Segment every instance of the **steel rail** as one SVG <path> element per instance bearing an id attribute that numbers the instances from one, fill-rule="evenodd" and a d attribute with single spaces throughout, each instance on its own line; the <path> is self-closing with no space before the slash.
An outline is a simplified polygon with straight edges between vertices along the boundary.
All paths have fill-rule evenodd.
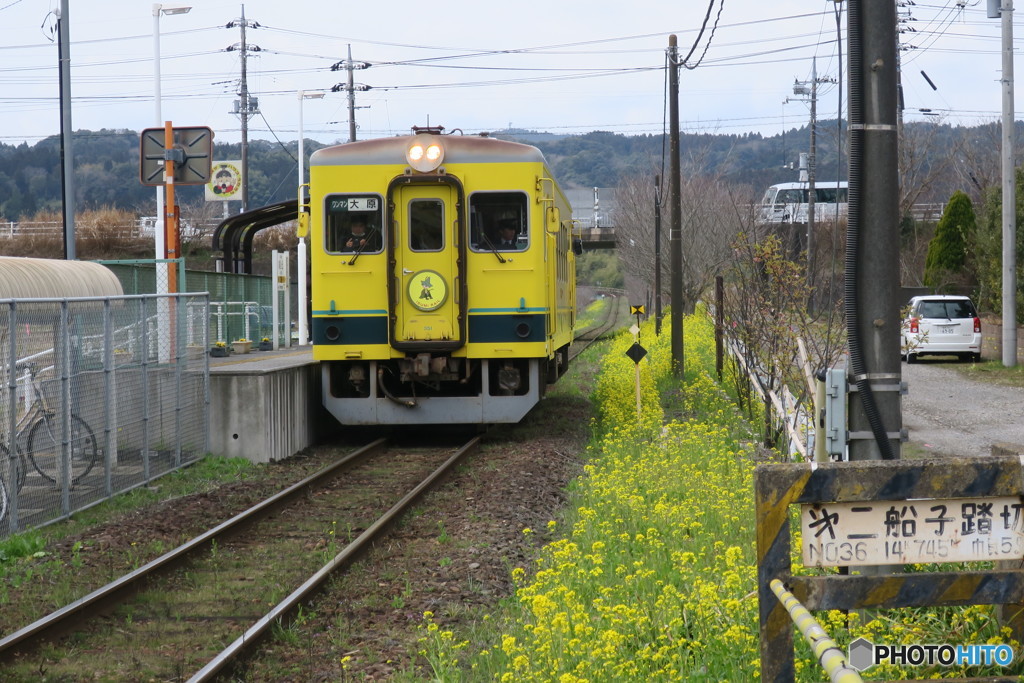
<path id="1" fill-rule="evenodd" d="M 475 436 L 428 476 L 326 564 L 261 618 L 243 634 L 189 679 L 189 683 L 199 683 L 212 680 L 225 668 L 239 658 L 246 649 L 253 645 L 279 620 L 284 618 L 313 593 L 335 571 L 345 567 L 356 558 L 377 535 L 388 528 L 390 524 L 427 490 L 479 445 L 481 437 Z"/>
<path id="2" fill-rule="evenodd" d="M 67 631 L 80 621 L 90 618 L 104 606 L 124 599 L 160 571 L 166 570 L 193 554 L 205 548 L 208 544 L 245 524 L 250 523 L 349 464 L 384 446 L 388 440 L 381 438 L 352 452 L 340 460 L 237 515 L 131 572 L 52 613 L 45 616 L 0 640 L 0 661 L 5 661 L 17 653 L 27 649 L 40 641 L 52 639 Z"/>
<path id="3" fill-rule="evenodd" d="M 577 357 L 591 345 L 601 338 L 605 334 L 614 328 L 618 321 L 619 313 L 620 299 L 618 295 L 614 295 L 604 320 L 595 324 L 576 334 L 574 341 L 570 348 L 569 360 Z"/>

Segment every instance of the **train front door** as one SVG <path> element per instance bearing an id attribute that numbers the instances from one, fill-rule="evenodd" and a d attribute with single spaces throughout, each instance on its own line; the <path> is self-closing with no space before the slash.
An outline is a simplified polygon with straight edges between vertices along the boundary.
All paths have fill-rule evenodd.
<path id="1" fill-rule="evenodd" d="M 451 349 L 463 345 L 462 307 L 464 303 L 460 290 L 463 283 L 460 272 L 462 244 L 458 211 L 459 188 L 440 183 L 428 185 L 398 185 L 393 192 L 393 223 L 395 231 L 391 244 L 393 263 L 393 342 L 398 349 Z"/>

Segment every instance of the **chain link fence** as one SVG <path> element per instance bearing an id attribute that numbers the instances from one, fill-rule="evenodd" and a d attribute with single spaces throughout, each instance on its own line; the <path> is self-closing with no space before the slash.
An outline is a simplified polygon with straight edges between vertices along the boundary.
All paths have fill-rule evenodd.
<path id="1" fill-rule="evenodd" d="M 209 394 L 210 303 L 207 294 L 137 295 L 101 298 L 0 300 L 0 370 L 4 382 L 0 388 L 0 537 L 56 521 L 202 458 L 208 450 Z"/>

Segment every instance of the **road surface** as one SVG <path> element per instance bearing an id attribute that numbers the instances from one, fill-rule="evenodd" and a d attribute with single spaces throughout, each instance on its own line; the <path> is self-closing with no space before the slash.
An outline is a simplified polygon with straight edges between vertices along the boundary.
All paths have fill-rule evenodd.
<path id="1" fill-rule="evenodd" d="M 903 426 L 910 432 L 907 454 L 990 455 L 993 443 L 1010 443 L 1024 449 L 1024 389 L 997 385 L 972 380 L 956 369 L 957 360 L 943 357 L 926 358 L 915 364 L 903 364 L 903 379 L 908 385 L 908 395 L 903 397 Z"/>

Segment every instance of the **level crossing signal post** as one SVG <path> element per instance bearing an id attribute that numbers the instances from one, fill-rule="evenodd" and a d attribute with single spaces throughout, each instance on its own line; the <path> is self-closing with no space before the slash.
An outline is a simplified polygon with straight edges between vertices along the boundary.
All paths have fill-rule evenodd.
<path id="1" fill-rule="evenodd" d="M 166 254 L 157 254 L 157 294 L 177 294 L 184 283 L 178 283 L 176 267 L 167 268 L 166 279 L 159 276 L 160 266 L 166 267 L 162 260 L 170 258 L 177 262 L 181 258 L 179 217 L 180 211 L 175 198 L 175 184 L 194 185 L 209 183 L 211 175 L 214 133 L 209 127 L 174 127 L 170 120 L 161 128 L 147 128 L 140 135 L 140 179 L 143 185 L 164 187 L 164 214 L 155 228 L 164 230 Z M 170 360 L 174 341 L 173 315 L 168 297 L 158 299 L 160 338 L 171 342 L 159 344 L 161 363 Z"/>
<path id="2" fill-rule="evenodd" d="M 635 364 L 635 382 L 636 404 L 637 419 L 639 424 L 641 416 L 641 388 L 639 363 L 646 356 L 647 351 L 640 343 L 640 324 L 642 316 L 646 313 L 644 305 L 633 305 L 631 308 L 631 315 L 637 316 L 637 322 L 629 329 L 634 337 L 634 343 L 625 353 Z"/>

